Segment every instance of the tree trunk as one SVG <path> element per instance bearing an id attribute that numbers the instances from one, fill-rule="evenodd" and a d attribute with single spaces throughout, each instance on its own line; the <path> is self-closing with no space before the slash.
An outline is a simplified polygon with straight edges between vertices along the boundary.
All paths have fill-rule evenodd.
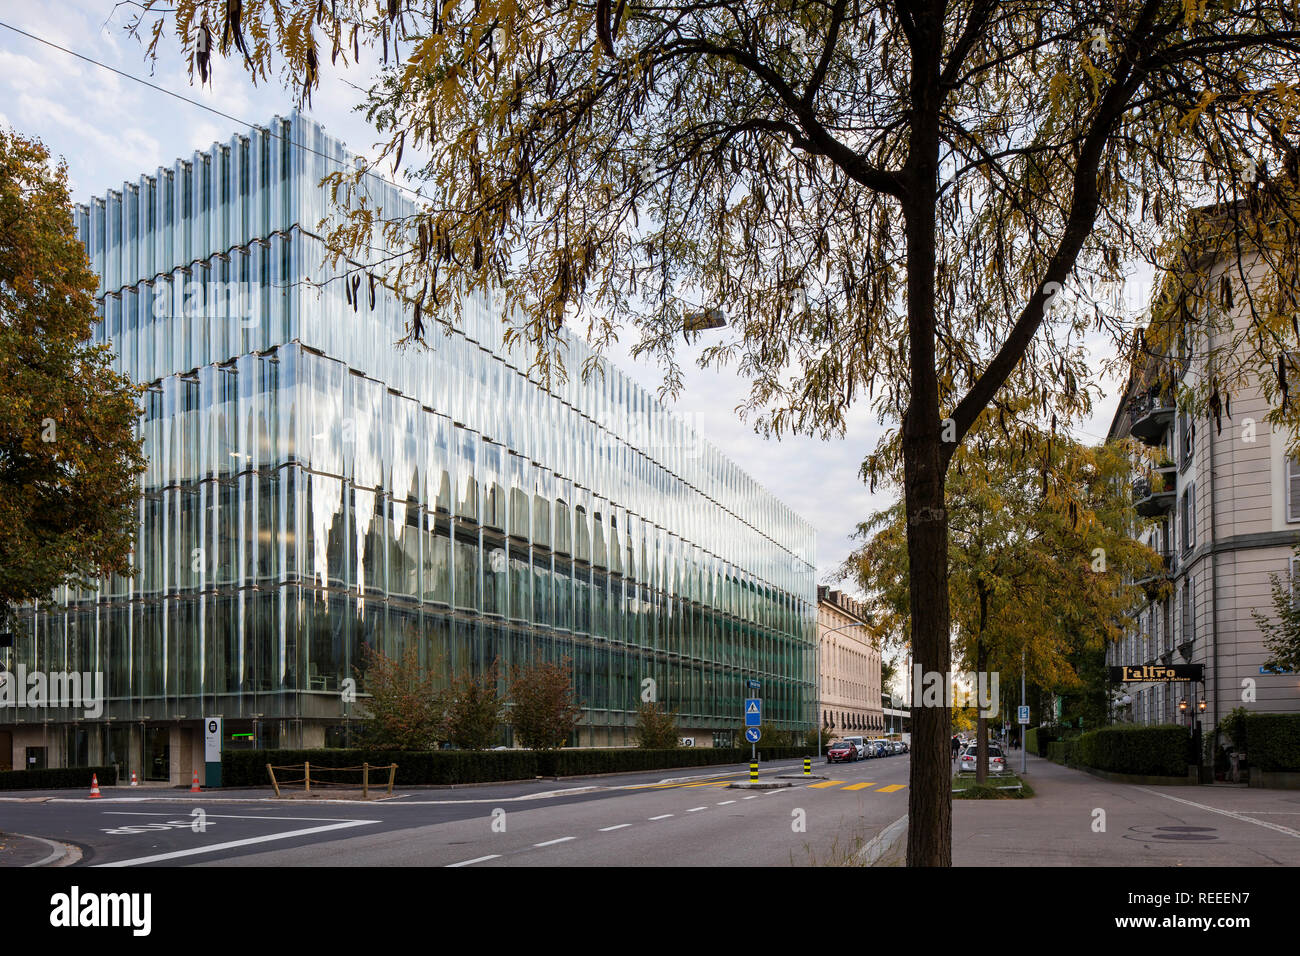
<path id="1" fill-rule="evenodd" d="M 940 55 L 944 42 L 939 4 L 915 11 L 909 95 L 912 108 L 912 128 L 906 165 L 904 213 L 907 244 L 907 302 L 910 403 L 903 418 L 902 443 L 909 566 L 909 587 L 914 689 L 919 683 L 916 674 L 938 673 L 944 692 L 940 706 L 925 706 L 912 694 L 912 739 L 907 866 L 951 866 L 951 712 L 947 703 L 951 657 L 948 579 L 948 519 L 945 507 L 945 468 L 948 456 L 943 453 L 935 350 L 936 308 L 934 283 L 940 98 Z"/>

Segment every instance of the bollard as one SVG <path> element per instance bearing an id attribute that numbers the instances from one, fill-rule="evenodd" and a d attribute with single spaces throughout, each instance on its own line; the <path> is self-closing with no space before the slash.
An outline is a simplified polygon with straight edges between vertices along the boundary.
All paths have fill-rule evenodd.
<path id="1" fill-rule="evenodd" d="M 750 782 L 758 782 L 758 762 L 750 762 Z"/>
<path id="2" fill-rule="evenodd" d="M 811 775 L 811 757 L 804 757 L 804 771 L 803 775 L 806 777 Z"/>

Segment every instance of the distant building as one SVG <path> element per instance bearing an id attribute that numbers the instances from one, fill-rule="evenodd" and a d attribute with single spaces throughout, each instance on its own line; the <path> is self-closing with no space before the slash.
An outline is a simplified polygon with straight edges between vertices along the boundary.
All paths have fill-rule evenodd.
<path id="1" fill-rule="evenodd" d="M 818 606 L 819 678 L 822 725 L 836 735 L 882 733 L 887 729 L 882 703 L 881 682 L 881 653 L 869 637 L 866 605 L 839 591 L 820 585 L 817 590 Z"/>

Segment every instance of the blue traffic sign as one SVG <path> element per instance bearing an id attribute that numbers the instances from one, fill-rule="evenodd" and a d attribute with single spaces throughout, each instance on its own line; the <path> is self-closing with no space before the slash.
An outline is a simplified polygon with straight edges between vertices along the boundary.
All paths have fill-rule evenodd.
<path id="1" fill-rule="evenodd" d="M 1021 705 L 1018 709 L 1018 722 L 1023 725 L 1028 725 L 1030 722 L 1030 709 L 1028 705 Z"/>
<path id="2" fill-rule="evenodd" d="M 760 688 L 761 684 L 760 680 L 754 679 L 749 679 L 747 683 L 749 688 L 756 690 Z"/>
<path id="3" fill-rule="evenodd" d="M 761 700 L 757 698 L 747 698 L 744 707 L 745 727 L 757 727 L 761 725 Z"/>
<path id="4" fill-rule="evenodd" d="M 760 729 L 756 727 L 751 727 L 746 729 L 745 734 L 746 740 L 752 744 L 759 742 L 761 735 Z"/>

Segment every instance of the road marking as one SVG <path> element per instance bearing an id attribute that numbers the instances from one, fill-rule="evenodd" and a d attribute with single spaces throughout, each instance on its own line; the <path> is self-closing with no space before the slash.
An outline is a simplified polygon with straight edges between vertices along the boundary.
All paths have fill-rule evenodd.
<path id="1" fill-rule="evenodd" d="M 1246 822 L 1282 833 L 1300 839 L 1300 831 L 1266 821 L 1256 820 L 1237 812 L 1221 809 L 1155 791 L 1138 785 L 1135 789 L 1210 812 L 1227 816 L 1242 822 Z"/>
<path id="2" fill-rule="evenodd" d="M 731 804 L 733 804 L 737 801 L 733 800 L 723 801 L 718 803 L 717 805 L 720 806 Z"/>
<path id="3" fill-rule="evenodd" d="M 808 785 L 810 789 L 821 789 L 833 787 L 846 783 L 846 781 L 840 780 L 831 780 L 820 783 L 812 784 Z"/>
<path id="4" fill-rule="evenodd" d="M 554 839 L 555 840 L 546 841 L 534 844 L 534 847 L 544 847 L 570 841 L 576 838 L 572 836 L 566 836 L 566 837 Z"/>
<path id="5" fill-rule="evenodd" d="M 891 793 L 905 789 L 906 785 L 895 784 L 882 787 L 874 792 L 881 793 Z"/>
<path id="6" fill-rule="evenodd" d="M 685 812 L 695 812 L 705 810 L 708 808 L 705 806 L 698 806 L 700 807 L 690 808 Z"/>
<path id="7" fill-rule="evenodd" d="M 665 819 L 674 816 L 670 813 L 665 814 L 648 818 L 649 820 L 654 821 Z"/>
<path id="8" fill-rule="evenodd" d="M 301 829 L 282 833 L 231 841 L 214 845 L 95 865 L 110 868 L 124 867 L 156 862 L 280 840 L 366 825 L 378 824 L 382 821 L 370 820 L 354 820 L 335 823 L 331 825 Z"/>
<path id="9" fill-rule="evenodd" d="M 690 788 L 727 786 L 731 781 L 719 781 L 717 782 L 712 782 L 680 785 L 684 789 Z"/>
<path id="10" fill-rule="evenodd" d="M 875 782 L 864 782 L 862 783 L 853 784 L 842 788 L 843 790 L 850 791 L 854 791 L 870 787 L 875 786 Z"/>
<path id="11" fill-rule="evenodd" d="M 602 828 L 600 828 L 600 832 L 607 832 L 631 826 L 631 824 L 621 824 Z"/>
<path id="12" fill-rule="evenodd" d="M 447 865 L 447 868 L 453 868 L 462 867 L 489 860 L 499 858 L 499 854 L 493 854 L 472 859 L 452 864 Z"/>
<path id="13" fill-rule="evenodd" d="M 746 796 L 741 799 L 747 800 L 751 799 L 755 799 L 760 795 L 749 795 L 751 796 Z"/>

